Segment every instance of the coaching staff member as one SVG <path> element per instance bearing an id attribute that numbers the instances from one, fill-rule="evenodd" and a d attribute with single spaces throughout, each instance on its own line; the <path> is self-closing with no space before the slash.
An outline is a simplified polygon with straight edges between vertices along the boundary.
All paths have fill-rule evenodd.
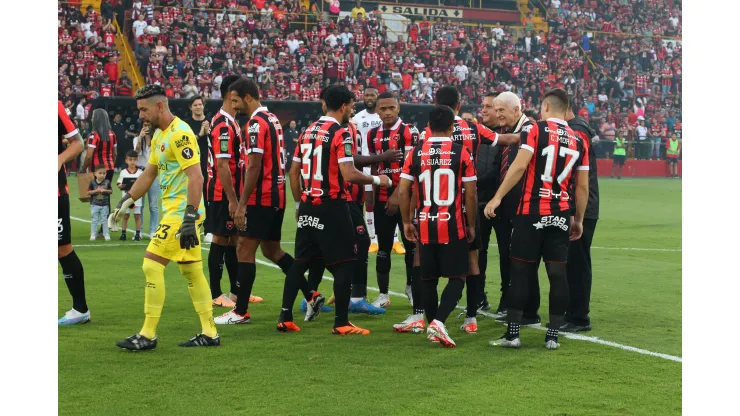
<path id="1" fill-rule="evenodd" d="M 565 317 L 566 322 L 560 329 L 565 332 L 591 331 L 589 312 L 592 278 L 591 254 L 590 250 L 599 214 L 599 195 L 596 153 L 592 151 L 592 145 L 591 140 L 596 133 L 583 118 L 575 116 L 572 110 L 573 102 L 570 107 L 566 115 L 566 121 L 575 134 L 581 137 L 589 149 L 589 195 L 583 222 L 583 233 L 581 238 L 570 243 L 569 248 L 567 267 L 567 276 L 569 291 L 569 303 Z M 575 212 L 575 192 L 570 192 L 574 197 L 571 203 L 571 218 Z"/>
<path id="2" fill-rule="evenodd" d="M 205 102 L 203 97 L 199 96 L 195 96 L 190 101 L 189 107 L 191 112 L 191 116 L 184 120 L 190 127 L 193 132 L 197 137 L 197 141 L 200 149 L 200 161 L 201 171 L 204 178 L 204 188 L 203 193 L 206 194 L 206 185 L 208 181 L 208 164 L 209 152 L 205 149 L 209 149 L 208 142 L 209 142 L 210 124 L 205 115 Z"/>

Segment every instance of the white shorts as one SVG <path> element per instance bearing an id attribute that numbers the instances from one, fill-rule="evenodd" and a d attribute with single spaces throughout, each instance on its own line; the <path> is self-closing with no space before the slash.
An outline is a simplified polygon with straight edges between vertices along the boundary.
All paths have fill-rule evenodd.
<path id="1" fill-rule="evenodd" d="M 132 213 L 136 215 L 140 215 L 142 211 L 142 207 L 140 206 L 136 206 L 133 208 L 129 208 L 126 210 L 126 214 L 130 214 Z"/>

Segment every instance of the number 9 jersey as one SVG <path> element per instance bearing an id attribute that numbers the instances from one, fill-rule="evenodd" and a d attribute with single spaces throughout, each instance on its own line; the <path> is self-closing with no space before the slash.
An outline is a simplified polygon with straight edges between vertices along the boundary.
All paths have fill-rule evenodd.
<path id="1" fill-rule="evenodd" d="M 536 215 L 545 216 L 569 211 L 571 197 L 567 190 L 572 189 L 573 170 L 589 170 L 589 162 L 588 147 L 579 136 L 575 134 L 564 120 L 550 118 L 524 127 L 521 133 L 521 142 L 520 149 L 533 153 L 533 157 L 525 171 L 522 180 L 523 187 L 521 199 L 517 211 L 517 215 Z"/>

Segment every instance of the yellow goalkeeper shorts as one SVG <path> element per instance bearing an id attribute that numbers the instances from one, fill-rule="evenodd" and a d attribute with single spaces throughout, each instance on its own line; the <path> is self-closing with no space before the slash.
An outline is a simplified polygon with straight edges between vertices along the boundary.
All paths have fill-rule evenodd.
<path id="1" fill-rule="evenodd" d="M 176 235 L 182 224 L 182 221 L 170 221 L 166 222 L 161 222 L 158 226 L 155 233 L 150 237 L 152 238 L 146 250 L 151 253 L 174 262 L 188 262 L 201 261 L 202 257 L 201 246 L 196 246 L 188 250 L 180 248 L 180 242 Z M 199 242 L 202 244 L 200 240 L 200 230 L 203 225 L 203 221 L 197 221 L 198 235 Z"/>

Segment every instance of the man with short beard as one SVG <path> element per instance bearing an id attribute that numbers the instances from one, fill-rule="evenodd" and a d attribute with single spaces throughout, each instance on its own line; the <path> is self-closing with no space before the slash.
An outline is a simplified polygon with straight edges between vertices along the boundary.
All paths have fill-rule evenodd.
<path id="1" fill-rule="evenodd" d="M 501 296 L 497 312 L 497 320 L 506 321 L 506 296 L 508 292 L 510 281 L 510 243 L 512 228 L 512 220 L 521 196 L 522 184 L 520 180 L 503 199 L 496 216 L 493 220 L 498 245 L 501 277 Z M 521 102 L 518 96 L 511 92 L 503 92 L 493 100 L 493 110 L 499 126 L 499 133 L 518 132 L 531 123 L 527 116 L 521 112 Z M 540 322 L 538 312 L 540 301 L 538 277 L 536 273 L 529 279 L 529 296 L 522 319 L 522 325 L 536 324 Z M 497 187 L 502 183 L 511 164 L 514 160 L 518 151 L 518 144 L 505 147 L 501 147 L 499 158 L 499 180 Z"/>

